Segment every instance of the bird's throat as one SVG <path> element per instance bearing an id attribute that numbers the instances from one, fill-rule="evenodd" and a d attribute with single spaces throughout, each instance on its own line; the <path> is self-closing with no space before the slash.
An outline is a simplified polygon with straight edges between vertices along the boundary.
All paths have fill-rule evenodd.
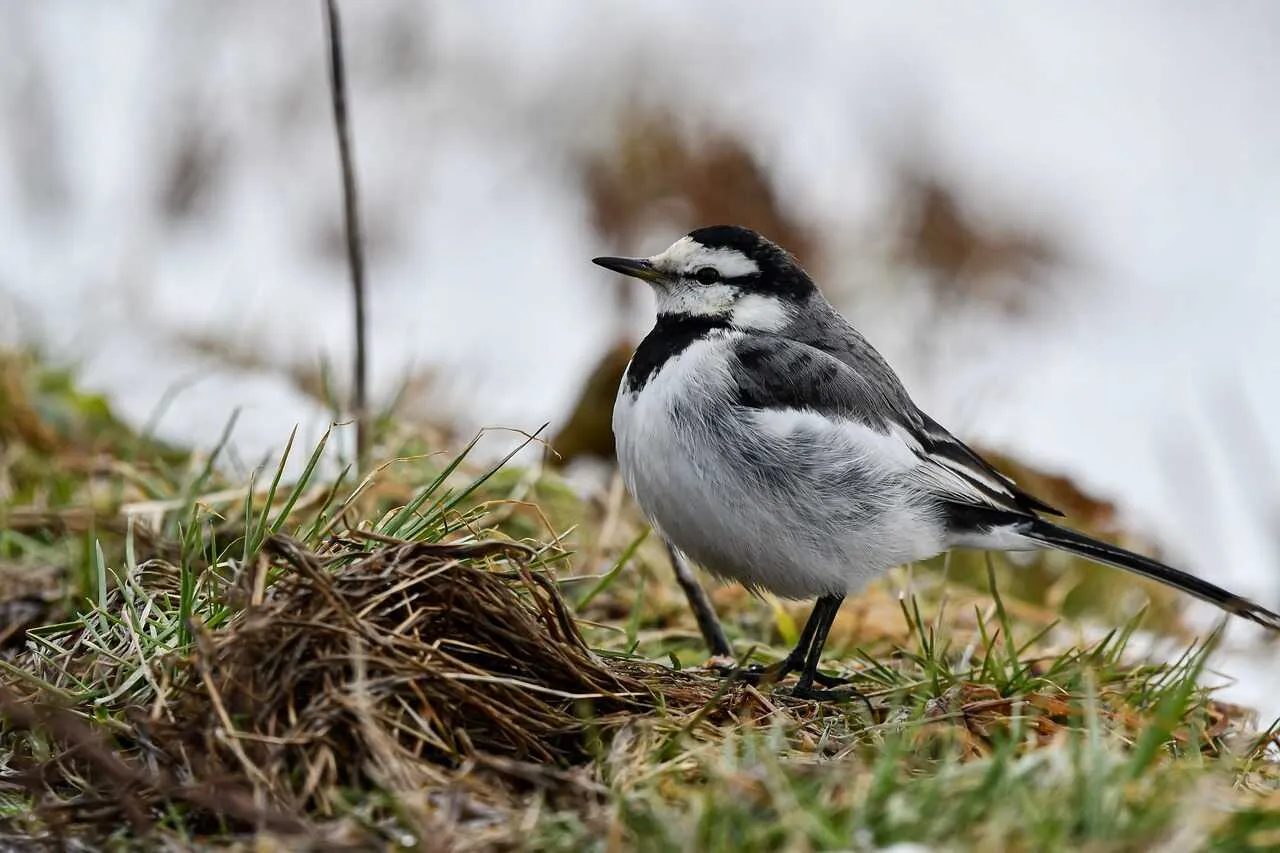
<path id="1" fill-rule="evenodd" d="M 729 329 L 728 317 L 721 316 L 697 315 L 677 313 L 658 314 L 656 324 L 639 345 L 628 367 L 623 384 L 626 391 L 635 393 L 642 389 L 668 361 L 678 355 L 694 343 L 720 330 Z"/>

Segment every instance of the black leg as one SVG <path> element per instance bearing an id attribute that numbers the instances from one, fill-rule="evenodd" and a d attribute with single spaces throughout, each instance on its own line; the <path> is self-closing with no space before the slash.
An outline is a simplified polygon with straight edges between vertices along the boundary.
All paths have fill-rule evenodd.
<path id="1" fill-rule="evenodd" d="M 826 596 L 818 599 L 805 623 L 797 643 L 784 659 L 767 667 L 756 664 L 741 670 L 728 670 L 725 674 L 751 684 L 770 683 L 779 680 L 790 673 L 804 668 L 819 629 L 822 634 L 820 642 L 825 644 L 826 636 L 844 597 Z M 846 680 L 815 671 L 811 680 L 828 687 L 844 684 Z"/>
<path id="2" fill-rule="evenodd" d="M 818 670 L 817 666 L 836 616 L 844 600 L 844 596 L 826 596 L 819 599 L 819 604 L 826 603 L 822 614 L 823 620 L 814 626 L 814 633 L 805 652 L 805 656 L 796 663 L 796 669 L 804 672 L 808 673 L 812 680 L 826 687 L 832 687 L 847 684 L 848 679 L 825 674 Z"/>
<path id="3" fill-rule="evenodd" d="M 727 669 L 724 673 L 738 680 L 753 684 L 769 683 L 782 679 L 791 672 L 801 669 L 804 663 L 807 650 L 812 642 L 813 635 L 818 621 L 815 617 L 818 611 L 818 603 L 814 608 L 804 625 L 799 639 L 794 648 L 779 662 L 766 666 L 753 664 L 740 670 Z"/>
<path id="4" fill-rule="evenodd" d="M 812 685 L 816 682 L 830 688 L 844 681 L 825 676 L 818 671 L 818 665 L 834 619 L 843 601 L 843 596 L 828 596 L 818 600 L 812 619 L 822 613 L 823 619 L 817 626 L 792 695 L 797 698 L 817 700 L 847 701 L 853 699 L 861 700 L 865 704 L 872 719 L 875 719 L 874 709 L 869 700 L 854 688 L 850 687 L 844 690 L 817 689 Z"/>
<path id="5" fill-rule="evenodd" d="M 668 542 L 664 540 L 676 579 L 683 591 L 695 616 L 700 631 L 711 655 L 715 657 L 732 657 L 733 651 L 708 597 L 693 571 L 680 553 Z"/>
<path id="6" fill-rule="evenodd" d="M 817 668 L 834 619 L 843 601 L 843 596 L 824 596 L 819 598 L 810 617 L 813 628 L 810 644 L 805 651 L 799 679 L 792 695 L 800 696 L 813 690 L 813 685 L 820 675 Z"/>

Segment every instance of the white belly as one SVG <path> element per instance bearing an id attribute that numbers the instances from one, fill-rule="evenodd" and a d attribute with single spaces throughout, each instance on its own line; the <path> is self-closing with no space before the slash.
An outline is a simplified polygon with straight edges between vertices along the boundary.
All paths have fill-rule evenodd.
<path id="1" fill-rule="evenodd" d="M 724 336 L 698 341 L 665 364 L 638 396 L 622 389 L 616 402 L 613 422 L 620 468 L 630 491 L 659 533 L 715 574 L 792 599 L 854 592 L 891 567 L 932 556 L 943 550 L 943 527 L 895 467 L 870 464 L 858 442 L 882 440 L 854 424 L 838 428 L 819 416 L 778 417 L 735 405 L 722 349 L 731 343 Z"/>

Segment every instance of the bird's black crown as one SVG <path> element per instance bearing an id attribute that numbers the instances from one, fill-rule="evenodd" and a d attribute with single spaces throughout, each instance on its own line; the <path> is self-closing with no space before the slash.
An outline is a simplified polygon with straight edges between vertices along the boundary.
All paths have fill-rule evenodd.
<path id="1" fill-rule="evenodd" d="M 756 262 L 762 272 L 743 284 L 745 289 L 797 299 L 805 297 L 815 291 L 816 287 L 805 271 L 789 252 L 751 229 L 735 225 L 716 225 L 696 229 L 688 234 L 691 239 L 708 248 L 721 248 L 734 250 Z"/>

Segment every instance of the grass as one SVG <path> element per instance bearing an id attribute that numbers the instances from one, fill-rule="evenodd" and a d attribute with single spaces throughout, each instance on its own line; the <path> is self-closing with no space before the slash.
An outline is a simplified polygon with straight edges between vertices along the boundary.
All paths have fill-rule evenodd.
<path id="1" fill-rule="evenodd" d="M 1215 636 L 1191 640 L 1176 661 L 1144 661 L 1131 649 L 1136 632 L 1178 626 L 1143 610 L 1089 643 L 1006 564 L 939 562 L 876 585 L 841 611 L 824 665 L 851 676 L 873 705 L 799 703 L 781 690 L 725 684 L 702 667 L 706 657 L 657 542 L 618 494 L 580 500 L 550 469 L 474 464 L 470 446 L 446 455 L 397 435 L 385 420 L 375 445 L 387 464 L 356 472 L 327 439 L 308 451 L 301 476 L 287 479 L 284 458 L 244 482 L 230 481 L 215 457 L 164 446 L 117 423 L 105 406 L 29 357 L 0 360 L 0 848 L 221 849 L 252 844 L 264 849 L 873 850 L 908 842 L 946 850 L 1269 850 L 1280 844 L 1274 733 L 1199 685 Z M 739 655 L 776 660 L 794 637 L 805 607 L 755 600 L 731 586 L 713 592 Z M 1093 612 L 1147 589 L 1116 576 Z M 1089 597 L 1071 592 L 1074 612 L 1090 613 Z"/>

